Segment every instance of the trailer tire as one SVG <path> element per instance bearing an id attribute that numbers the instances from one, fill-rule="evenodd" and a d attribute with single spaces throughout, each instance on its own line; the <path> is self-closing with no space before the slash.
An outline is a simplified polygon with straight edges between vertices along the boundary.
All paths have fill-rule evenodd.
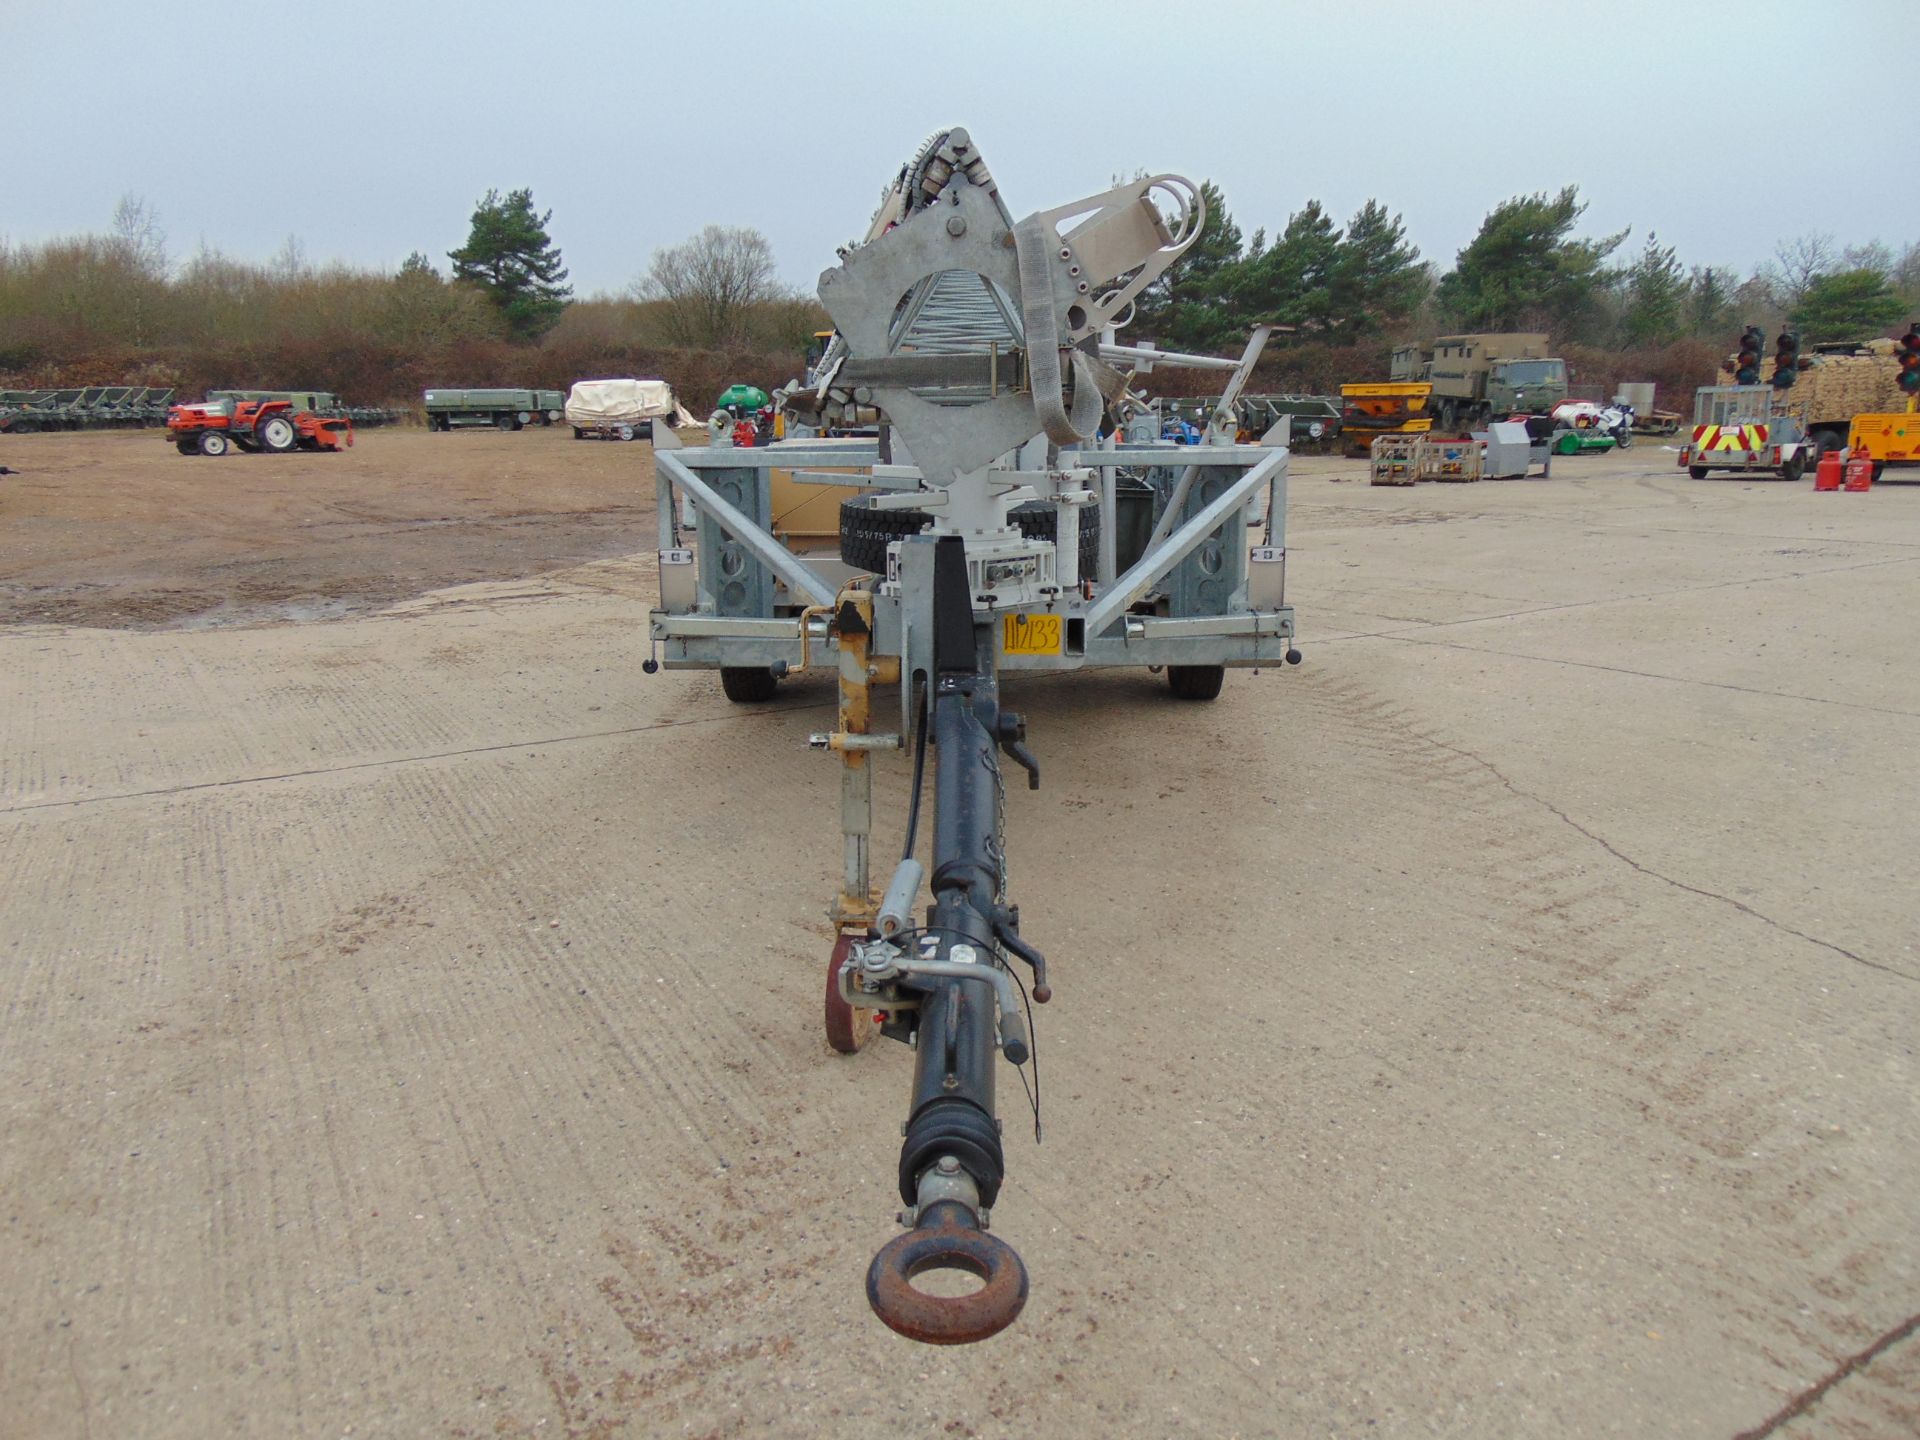
<path id="1" fill-rule="evenodd" d="M 231 445 L 228 437 L 224 432 L 217 430 L 206 430 L 201 433 L 197 443 L 198 453 L 211 457 L 223 456 L 229 452 Z"/>
<path id="2" fill-rule="evenodd" d="M 1221 665 L 1180 666 L 1168 666 L 1167 673 L 1171 693 L 1176 699 L 1193 702 L 1211 701 L 1219 696 L 1223 688 L 1225 667 Z"/>
<path id="3" fill-rule="evenodd" d="M 1702 480 L 1708 477 L 1709 467 L 1695 465 L 1688 468 L 1688 475 L 1695 480 Z"/>
<path id="4" fill-rule="evenodd" d="M 300 436 L 290 415 L 276 412 L 261 420 L 255 428 L 255 438 L 260 448 L 269 454 L 281 454 L 293 450 Z"/>
<path id="5" fill-rule="evenodd" d="M 494 422 L 497 429 L 502 432 L 511 432 L 519 427 L 512 414 L 505 413 L 495 414 Z"/>
<path id="6" fill-rule="evenodd" d="M 1779 471 L 1780 477 L 1790 483 L 1798 482 L 1804 477 L 1807 466 L 1806 454 L 1804 450 L 1795 453 L 1793 457 L 1782 464 Z"/>
<path id="7" fill-rule="evenodd" d="M 932 519 L 928 511 L 915 509 L 883 510 L 874 508 L 872 496 L 862 496 L 842 502 L 840 517 L 840 553 L 843 562 L 857 569 L 884 576 L 887 566 L 887 548 L 891 542 L 919 534 Z M 1029 539 L 1054 540 L 1057 534 L 1057 512 L 1051 504 L 1037 501 L 1015 506 L 1009 517 L 1022 534 Z M 1100 549 L 1100 512 L 1097 506 L 1086 506 L 1080 511 L 1079 538 L 1079 574 L 1091 577 L 1097 569 Z"/>
<path id="8" fill-rule="evenodd" d="M 571 428 L 574 440 L 583 440 L 585 437 L 585 430 L 581 427 L 575 426 Z"/>
<path id="9" fill-rule="evenodd" d="M 730 701 L 743 704 L 764 703 L 773 700 L 778 682 L 769 667 L 722 667 L 720 673 L 723 692 Z"/>

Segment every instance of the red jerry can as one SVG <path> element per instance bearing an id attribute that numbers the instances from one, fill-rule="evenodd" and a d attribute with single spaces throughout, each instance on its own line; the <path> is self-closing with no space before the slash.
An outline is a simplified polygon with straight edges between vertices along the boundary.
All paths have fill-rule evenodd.
<path id="1" fill-rule="evenodd" d="M 1841 489 L 1844 463 L 1841 450 L 1831 448 L 1821 455 L 1816 467 L 1815 491 L 1837 491 Z"/>
<path id="2" fill-rule="evenodd" d="M 1870 490 L 1873 478 L 1874 462 L 1868 454 L 1850 452 L 1845 468 L 1845 479 L 1844 490 L 1851 492 L 1865 492 Z"/>

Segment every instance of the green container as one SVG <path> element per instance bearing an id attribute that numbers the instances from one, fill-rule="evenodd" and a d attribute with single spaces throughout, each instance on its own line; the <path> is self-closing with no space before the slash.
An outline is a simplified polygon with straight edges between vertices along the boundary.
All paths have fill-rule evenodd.
<path id="1" fill-rule="evenodd" d="M 771 397 L 763 390 L 750 385 L 736 384 L 721 393 L 716 403 L 716 408 L 730 412 L 739 418 L 757 414 L 771 406 Z"/>

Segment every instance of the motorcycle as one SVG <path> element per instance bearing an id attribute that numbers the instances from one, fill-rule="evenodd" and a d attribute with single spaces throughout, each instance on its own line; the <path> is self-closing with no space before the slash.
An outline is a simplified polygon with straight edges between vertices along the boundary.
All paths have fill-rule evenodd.
<path id="1" fill-rule="evenodd" d="M 1600 410 L 1594 421 L 1594 427 L 1614 436 L 1618 448 L 1623 450 L 1630 447 L 1632 443 L 1635 412 L 1632 406 L 1622 401 L 1617 401 Z"/>
<path id="2" fill-rule="evenodd" d="M 1552 416 L 1558 425 L 1586 434 L 1611 436 L 1617 448 L 1626 449 L 1632 444 L 1635 409 L 1619 399 L 1605 406 L 1586 401 L 1565 401 L 1553 409 Z"/>

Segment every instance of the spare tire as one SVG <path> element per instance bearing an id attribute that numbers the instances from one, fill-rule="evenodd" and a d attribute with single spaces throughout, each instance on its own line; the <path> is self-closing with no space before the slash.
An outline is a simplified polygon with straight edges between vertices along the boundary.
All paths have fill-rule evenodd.
<path id="1" fill-rule="evenodd" d="M 887 548 L 890 542 L 916 535 L 932 521 L 931 513 L 917 509 L 876 510 L 872 496 L 861 496 L 843 502 L 840 515 L 840 551 L 843 562 L 859 570 L 884 575 L 887 567 Z M 1058 514 L 1052 503 L 1033 501 L 1015 507 L 1008 513 L 1015 525 L 1026 538 L 1051 541 L 1056 538 Z M 1085 579 L 1097 571 L 1100 543 L 1100 508 L 1095 504 L 1081 508 L 1078 527 L 1079 573 Z"/>

